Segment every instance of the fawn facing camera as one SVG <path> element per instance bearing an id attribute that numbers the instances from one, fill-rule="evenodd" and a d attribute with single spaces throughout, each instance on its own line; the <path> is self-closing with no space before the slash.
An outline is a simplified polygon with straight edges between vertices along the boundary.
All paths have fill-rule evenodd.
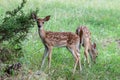
<path id="1" fill-rule="evenodd" d="M 81 65 L 80 59 L 79 48 L 80 43 L 79 36 L 77 34 L 70 32 L 59 32 L 45 31 L 44 28 L 44 22 L 48 21 L 50 18 L 50 16 L 46 16 L 46 17 L 42 19 L 43 18 L 38 18 L 37 15 L 33 14 L 32 15 L 33 19 L 36 21 L 38 28 L 38 32 L 42 42 L 43 43 L 45 48 L 44 53 L 42 60 L 41 68 L 42 68 L 45 62 L 45 59 L 48 54 L 48 66 L 50 70 L 51 61 L 52 51 L 53 47 L 66 47 L 73 55 L 75 59 L 75 63 L 73 71 L 73 75 L 75 73 L 76 67 L 78 63 L 81 71 L 82 70 Z"/>

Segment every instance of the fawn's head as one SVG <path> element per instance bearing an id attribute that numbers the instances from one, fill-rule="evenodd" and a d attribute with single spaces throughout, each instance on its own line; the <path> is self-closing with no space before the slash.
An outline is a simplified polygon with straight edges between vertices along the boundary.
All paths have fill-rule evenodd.
<path id="1" fill-rule="evenodd" d="M 98 55 L 98 52 L 96 48 L 96 43 L 94 43 L 91 45 L 91 49 L 92 59 L 95 64 L 96 60 L 96 59 Z"/>
<path id="2" fill-rule="evenodd" d="M 48 21 L 50 19 L 50 15 L 45 17 L 46 18 L 41 19 L 43 18 L 38 18 L 36 14 L 32 14 L 33 19 L 35 19 L 35 21 L 36 21 L 39 28 L 42 28 L 44 24 L 44 22 Z"/>

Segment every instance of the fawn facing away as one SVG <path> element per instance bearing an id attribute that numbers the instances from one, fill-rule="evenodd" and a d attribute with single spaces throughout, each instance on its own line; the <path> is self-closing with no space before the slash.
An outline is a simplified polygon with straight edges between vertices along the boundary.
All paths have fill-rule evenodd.
<path id="1" fill-rule="evenodd" d="M 81 26 L 81 27 L 79 27 L 76 29 L 76 34 L 79 35 L 80 38 L 80 47 L 81 47 L 81 44 L 84 47 L 84 55 L 85 55 L 85 60 L 87 60 L 88 65 L 89 63 L 88 55 L 90 55 L 91 58 L 94 63 L 95 63 L 96 58 L 98 54 L 98 51 L 96 50 L 96 43 L 93 43 L 93 44 L 91 43 L 91 34 L 90 32 L 86 26 Z M 88 54 L 89 53 L 89 54 Z"/>
<path id="2" fill-rule="evenodd" d="M 42 60 L 41 68 L 43 67 L 45 60 L 45 59 L 48 54 L 48 68 L 50 69 L 51 62 L 52 52 L 52 48 L 55 47 L 65 47 L 71 52 L 75 59 L 75 63 L 73 71 L 73 75 L 75 73 L 76 67 L 78 64 L 81 71 L 82 70 L 81 65 L 80 59 L 79 48 L 79 44 L 80 44 L 79 42 L 80 40 L 78 35 L 74 33 L 68 32 L 57 32 L 45 31 L 43 28 L 44 22 L 48 21 L 50 18 L 50 16 L 46 16 L 46 17 L 42 19 L 43 18 L 39 18 L 35 15 L 37 14 L 32 14 L 33 19 L 35 19 L 36 23 L 37 21 L 39 35 L 41 39 L 42 43 L 43 43 L 45 48 L 44 53 Z"/>

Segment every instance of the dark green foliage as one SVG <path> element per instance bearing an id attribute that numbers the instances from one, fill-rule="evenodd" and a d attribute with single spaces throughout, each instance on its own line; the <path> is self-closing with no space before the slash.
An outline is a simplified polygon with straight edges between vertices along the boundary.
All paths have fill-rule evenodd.
<path id="1" fill-rule="evenodd" d="M 26 35 L 27 31 L 28 33 L 29 28 L 33 26 L 33 22 L 31 16 L 32 11 L 31 13 L 31 11 L 26 14 L 22 11 L 22 9 L 24 6 L 26 2 L 26 0 L 23 0 L 22 4 L 21 2 L 21 6 L 19 6 L 15 9 L 12 11 L 7 11 L 6 13 L 6 17 L 5 17 L 3 22 L 0 26 L 0 37 L 1 35 L 0 41 L 7 40 L 8 40 L 13 37 L 15 38 L 16 41 L 16 39 L 17 37 L 17 41 L 14 42 L 18 42 L 19 44 L 19 40 L 23 40 Z M 37 13 L 37 10 L 36 11 Z"/>
<path id="2" fill-rule="evenodd" d="M 0 45 L 1 50 L 2 49 L 0 53 L 1 54 L 3 54 L 0 56 L 4 58 L 6 56 L 7 56 L 6 58 L 9 56 L 10 59 L 10 56 L 11 54 L 13 56 L 14 54 L 12 53 L 17 53 L 17 57 L 19 57 L 18 53 L 22 53 L 21 52 L 20 50 L 22 49 L 21 46 L 21 41 L 24 40 L 30 28 L 33 27 L 33 23 L 32 18 L 31 16 L 32 12 L 37 13 L 38 10 L 34 11 L 29 11 L 26 13 L 21 9 L 23 9 L 26 2 L 26 0 L 23 0 L 20 6 L 19 6 L 15 9 L 11 11 L 7 11 L 6 14 L 5 18 L 3 20 L 2 24 L 0 24 L 0 43 L 4 43 L 4 41 L 7 41 L 7 44 L 2 47 Z M 8 51 L 8 53 L 7 54 L 4 50 L 4 49 Z M 9 52 L 10 55 L 8 55 L 7 55 Z M 1 61 L 1 58 L 0 59 Z"/>

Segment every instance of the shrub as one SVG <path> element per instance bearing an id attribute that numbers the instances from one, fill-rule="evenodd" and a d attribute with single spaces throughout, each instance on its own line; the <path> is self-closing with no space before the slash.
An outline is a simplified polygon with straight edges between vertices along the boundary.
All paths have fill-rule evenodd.
<path id="1" fill-rule="evenodd" d="M 0 43 L 3 44 L 5 43 L 4 47 L 2 44 L 3 48 L 0 48 L 3 50 L 0 52 L 0 56 L 1 54 L 4 55 L 4 53 L 2 53 L 4 49 L 7 50 L 4 48 L 8 48 L 7 49 L 13 56 L 13 53 L 21 53 L 21 48 L 22 50 L 21 45 L 21 41 L 25 39 L 26 36 L 29 31 L 30 28 L 33 27 L 33 23 L 32 18 L 31 16 L 32 12 L 36 13 L 38 12 L 37 8 L 35 11 L 32 11 L 32 10 L 27 13 L 25 13 L 22 9 L 24 6 L 26 2 L 26 0 L 23 0 L 20 6 L 19 6 L 15 9 L 11 11 L 7 11 L 6 14 L 5 18 L 3 20 L 2 24 L 0 24 Z M 7 44 L 6 42 L 7 40 Z"/>

